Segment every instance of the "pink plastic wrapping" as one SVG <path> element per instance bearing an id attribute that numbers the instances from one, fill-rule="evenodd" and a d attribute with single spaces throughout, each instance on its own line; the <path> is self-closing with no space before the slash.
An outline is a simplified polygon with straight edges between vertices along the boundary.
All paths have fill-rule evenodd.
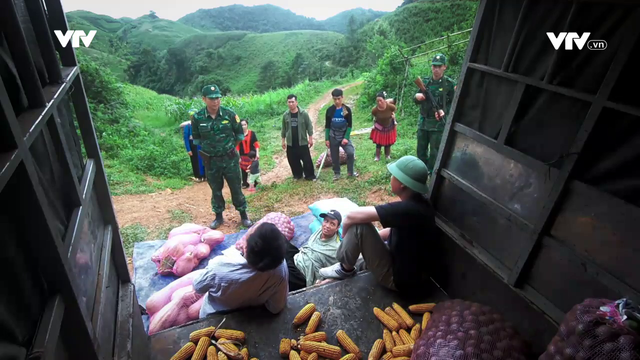
<path id="1" fill-rule="evenodd" d="M 195 233 L 201 236 L 210 229 L 204 226 L 191 223 L 186 223 L 171 230 L 167 238 L 170 239 L 177 235 L 186 234 L 191 234 Z"/>
<path id="2" fill-rule="evenodd" d="M 525 360 L 528 353 L 528 347 L 509 322 L 505 322 L 502 316 L 489 307 L 476 303 L 457 299 L 438 303 L 433 310 L 431 318 L 421 336 L 414 346 L 411 360 L 473 360 L 477 359 L 486 360 Z"/>
<path id="3" fill-rule="evenodd" d="M 201 269 L 192 272 L 170 283 L 166 287 L 155 293 L 147 300 L 145 306 L 147 313 L 151 316 L 158 312 L 170 302 L 172 294 L 179 289 L 193 284 L 193 279 L 203 273 L 206 269 Z"/>
<path id="4" fill-rule="evenodd" d="M 295 226 L 289 217 L 281 213 L 277 212 L 273 212 L 268 214 L 252 226 L 247 233 L 244 234 L 241 239 L 236 242 L 236 249 L 240 250 L 246 245 L 247 235 L 251 233 L 253 229 L 262 223 L 266 222 L 274 224 L 282 233 L 288 241 L 291 241 L 293 238 L 295 230 Z"/>
<path id="5" fill-rule="evenodd" d="M 176 260 L 172 271 L 175 275 L 181 277 L 191 272 L 199 263 L 199 259 L 196 258 L 194 252 L 186 253 Z"/>
<path id="6" fill-rule="evenodd" d="M 201 260 L 208 257 L 210 253 L 211 249 L 210 246 L 204 243 L 202 243 L 195 246 L 195 247 L 192 251 L 197 259 Z"/>

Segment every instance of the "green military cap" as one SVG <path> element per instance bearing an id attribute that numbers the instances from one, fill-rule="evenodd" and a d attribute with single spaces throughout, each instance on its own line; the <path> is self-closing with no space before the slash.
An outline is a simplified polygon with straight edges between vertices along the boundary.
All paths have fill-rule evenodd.
<path id="1" fill-rule="evenodd" d="M 387 168 L 392 175 L 403 184 L 413 190 L 424 195 L 428 192 L 428 183 L 429 171 L 426 165 L 421 160 L 414 156 L 406 155 L 395 162 L 387 165 Z"/>
<path id="2" fill-rule="evenodd" d="M 222 96 L 220 92 L 220 90 L 217 85 L 213 84 L 211 85 L 207 85 L 203 87 L 202 92 L 202 96 L 204 96 L 210 98 L 221 98 Z"/>
<path id="3" fill-rule="evenodd" d="M 446 57 L 444 54 L 440 53 L 437 53 L 432 60 L 432 65 L 446 65 Z"/>

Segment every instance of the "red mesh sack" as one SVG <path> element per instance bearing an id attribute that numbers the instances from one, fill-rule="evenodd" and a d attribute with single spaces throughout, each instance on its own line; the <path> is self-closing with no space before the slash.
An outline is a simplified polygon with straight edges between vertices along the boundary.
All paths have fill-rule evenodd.
<path id="1" fill-rule="evenodd" d="M 565 317 L 554 337 L 544 353 L 540 356 L 539 360 L 571 359 L 582 360 L 592 359 L 605 360 L 640 360 L 640 336 L 632 329 L 637 328 L 638 308 L 625 298 L 617 301 L 604 299 L 587 299 L 581 303 L 574 306 Z"/>
<path id="2" fill-rule="evenodd" d="M 273 212 L 266 215 L 252 226 L 235 244 L 236 249 L 241 250 L 246 246 L 246 242 L 249 235 L 254 231 L 256 227 L 265 222 L 271 223 L 275 225 L 285 237 L 289 242 L 293 239 L 295 231 L 295 226 L 292 221 L 289 217 L 282 213 L 277 212 Z"/>
<path id="3" fill-rule="evenodd" d="M 411 360 L 477 360 L 526 360 L 529 353 L 528 346 L 516 331 L 511 324 L 505 321 L 503 317 L 488 306 L 458 299 L 438 303 L 434 308 L 431 318 L 421 335 L 414 345 Z"/>

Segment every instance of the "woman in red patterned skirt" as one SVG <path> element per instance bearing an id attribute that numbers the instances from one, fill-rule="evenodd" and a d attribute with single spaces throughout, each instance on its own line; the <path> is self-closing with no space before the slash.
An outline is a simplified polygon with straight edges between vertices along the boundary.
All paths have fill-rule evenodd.
<path id="1" fill-rule="evenodd" d="M 381 147 L 385 147 L 385 155 L 387 160 L 390 160 L 391 146 L 396 143 L 397 135 L 395 116 L 396 107 L 393 99 L 386 99 L 386 92 L 381 92 L 376 95 L 376 105 L 372 110 L 372 114 L 374 118 L 374 125 L 371 131 L 370 138 L 376 145 L 376 150 L 375 161 L 380 161 Z"/>
<path id="2" fill-rule="evenodd" d="M 243 130 L 245 136 L 243 141 L 238 144 L 236 148 L 239 153 L 240 157 L 240 165 L 242 176 L 243 181 L 242 186 L 243 189 L 249 188 L 249 183 L 247 182 L 248 176 L 247 170 L 251 164 L 251 160 L 248 156 L 249 152 L 255 151 L 256 155 L 256 159 L 259 159 L 259 151 L 260 145 L 257 138 L 256 134 L 252 131 L 248 129 L 248 119 L 241 119 L 241 123 Z"/>

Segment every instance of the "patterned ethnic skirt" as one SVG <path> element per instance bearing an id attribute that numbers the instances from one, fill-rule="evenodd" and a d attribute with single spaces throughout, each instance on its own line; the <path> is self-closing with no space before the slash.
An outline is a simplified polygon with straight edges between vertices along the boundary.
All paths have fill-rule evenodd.
<path id="1" fill-rule="evenodd" d="M 397 137 L 397 129 L 395 124 L 391 123 L 388 127 L 384 127 L 376 122 L 370 133 L 370 138 L 376 145 L 383 146 L 389 146 L 395 144 Z"/>
<path id="2" fill-rule="evenodd" d="M 244 171 L 248 170 L 252 162 L 250 158 L 249 157 L 245 155 L 241 155 L 240 158 L 240 168 Z"/>

